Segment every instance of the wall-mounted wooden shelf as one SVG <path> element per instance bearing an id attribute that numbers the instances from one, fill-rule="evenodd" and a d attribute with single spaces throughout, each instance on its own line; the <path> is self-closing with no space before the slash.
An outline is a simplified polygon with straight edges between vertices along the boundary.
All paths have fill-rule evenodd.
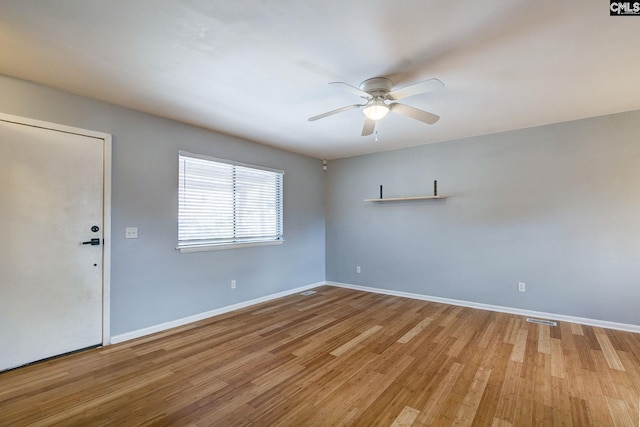
<path id="1" fill-rule="evenodd" d="M 416 196 L 402 197 L 386 198 L 382 198 L 364 199 L 365 202 L 379 202 L 402 201 L 420 200 L 441 199 L 445 199 L 449 196 L 443 196 L 440 195 L 436 196 Z"/>
<path id="2" fill-rule="evenodd" d="M 424 200 L 441 199 L 445 199 L 449 196 L 438 195 L 437 188 L 437 180 L 434 180 L 434 194 L 430 196 L 413 196 L 401 197 L 383 198 L 383 185 L 380 185 L 380 197 L 376 198 L 364 199 L 365 202 L 382 202 L 403 201 Z"/>

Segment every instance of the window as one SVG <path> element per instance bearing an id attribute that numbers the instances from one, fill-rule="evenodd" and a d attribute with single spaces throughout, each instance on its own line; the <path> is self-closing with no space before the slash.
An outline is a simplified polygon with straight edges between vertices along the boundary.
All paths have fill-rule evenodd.
<path id="1" fill-rule="evenodd" d="M 229 245 L 277 244 L 283 242 L 282 199 L 282 186 L 284 172 L 180 151 L 179 155 L 178 226 L 178 248 L 183 252 L 214 249 Z"/>

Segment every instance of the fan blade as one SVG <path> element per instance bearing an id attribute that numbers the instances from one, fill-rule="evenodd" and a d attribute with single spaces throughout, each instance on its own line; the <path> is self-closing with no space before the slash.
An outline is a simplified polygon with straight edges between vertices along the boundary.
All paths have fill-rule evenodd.
<path id="1" fill-rule="evenodd" d="M 308 121 L 313 121 L 333 115 L 341 112 L 350 110 L 352 109 L 361 107 L 363 105 L 357 104 L 353 105 L 352 105 L 344 107 L 334 110 L 309 118 Z"/>
<path id="2" fill-rule="evenodd" d="M 393 100 L 398 100 L 415 95 L 426 92 L 442 88 L 444 87 L 444 83 L 437 79 L 433 78 L 425 81 L 414 84 L 392 91 L 387 94 L 387 98 Z"/>
<path id="3" fill-rule="evenodd" d="M 433 124 L 437 122 L 440 117 L 434 114 L 412 107 L 408 106 L 404 104 L 396 103 L 390 103 L 389 106 L 391 111 L 402 114 L 409 117 L 423 122 L 429 124 Z"/>
<path id="4" fill-rule="evenodd" d="M 343 82 L 332 82 L 328 84 L 330 84 L 336 87 L 338 87 L 351 93 L 369 100 L 372 96 L 366 92 L 363 91 L 358 88 L 355 87 L 350 85 Z"/>
<path id="5" fill-rule="evenodd" d="M 365 120 L 361 136 L 367 136 L 372 134 L 375 128 L 375 123 L 377 122 L 368 118 L 365 118 Z"/>

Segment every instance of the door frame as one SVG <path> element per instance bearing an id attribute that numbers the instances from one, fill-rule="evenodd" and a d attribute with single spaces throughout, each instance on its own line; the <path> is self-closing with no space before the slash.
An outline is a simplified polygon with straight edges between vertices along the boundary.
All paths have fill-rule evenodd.
<path id="1" fill-rule="evenodd" d="M 0 112 L 0 121 L 29 126 L 99 139 L 103 140 L 103 257 L 102 280 L 102 345 L 105 346 L 111 344 L 110 327 L 110 283 L 111 261 L 111 185 L 112 163 L 112 135 L 106 133 L 93 131 L 59 124 L 23 117 L 7 114 Z"/>

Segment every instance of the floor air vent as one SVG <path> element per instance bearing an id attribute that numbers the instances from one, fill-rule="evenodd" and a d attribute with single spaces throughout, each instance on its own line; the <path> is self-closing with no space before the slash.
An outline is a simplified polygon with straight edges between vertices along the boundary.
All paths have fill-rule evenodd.
<path id="1" fill-rule="evenodd" d="M 527 322 L 539 324 L 553 326 L 557 326 L 557 323 L 553 321 L 540 319 L 532 318 L 526 318 L 526 320 Z"/>
<path id="2" fill-rule="evenodd" d="M 307 296 L 311 295 L 316 293 L 316 291 L 310 290 L 309 291 L 305 291 L 301 293 L 300 294 L 300 295 Z"/>

